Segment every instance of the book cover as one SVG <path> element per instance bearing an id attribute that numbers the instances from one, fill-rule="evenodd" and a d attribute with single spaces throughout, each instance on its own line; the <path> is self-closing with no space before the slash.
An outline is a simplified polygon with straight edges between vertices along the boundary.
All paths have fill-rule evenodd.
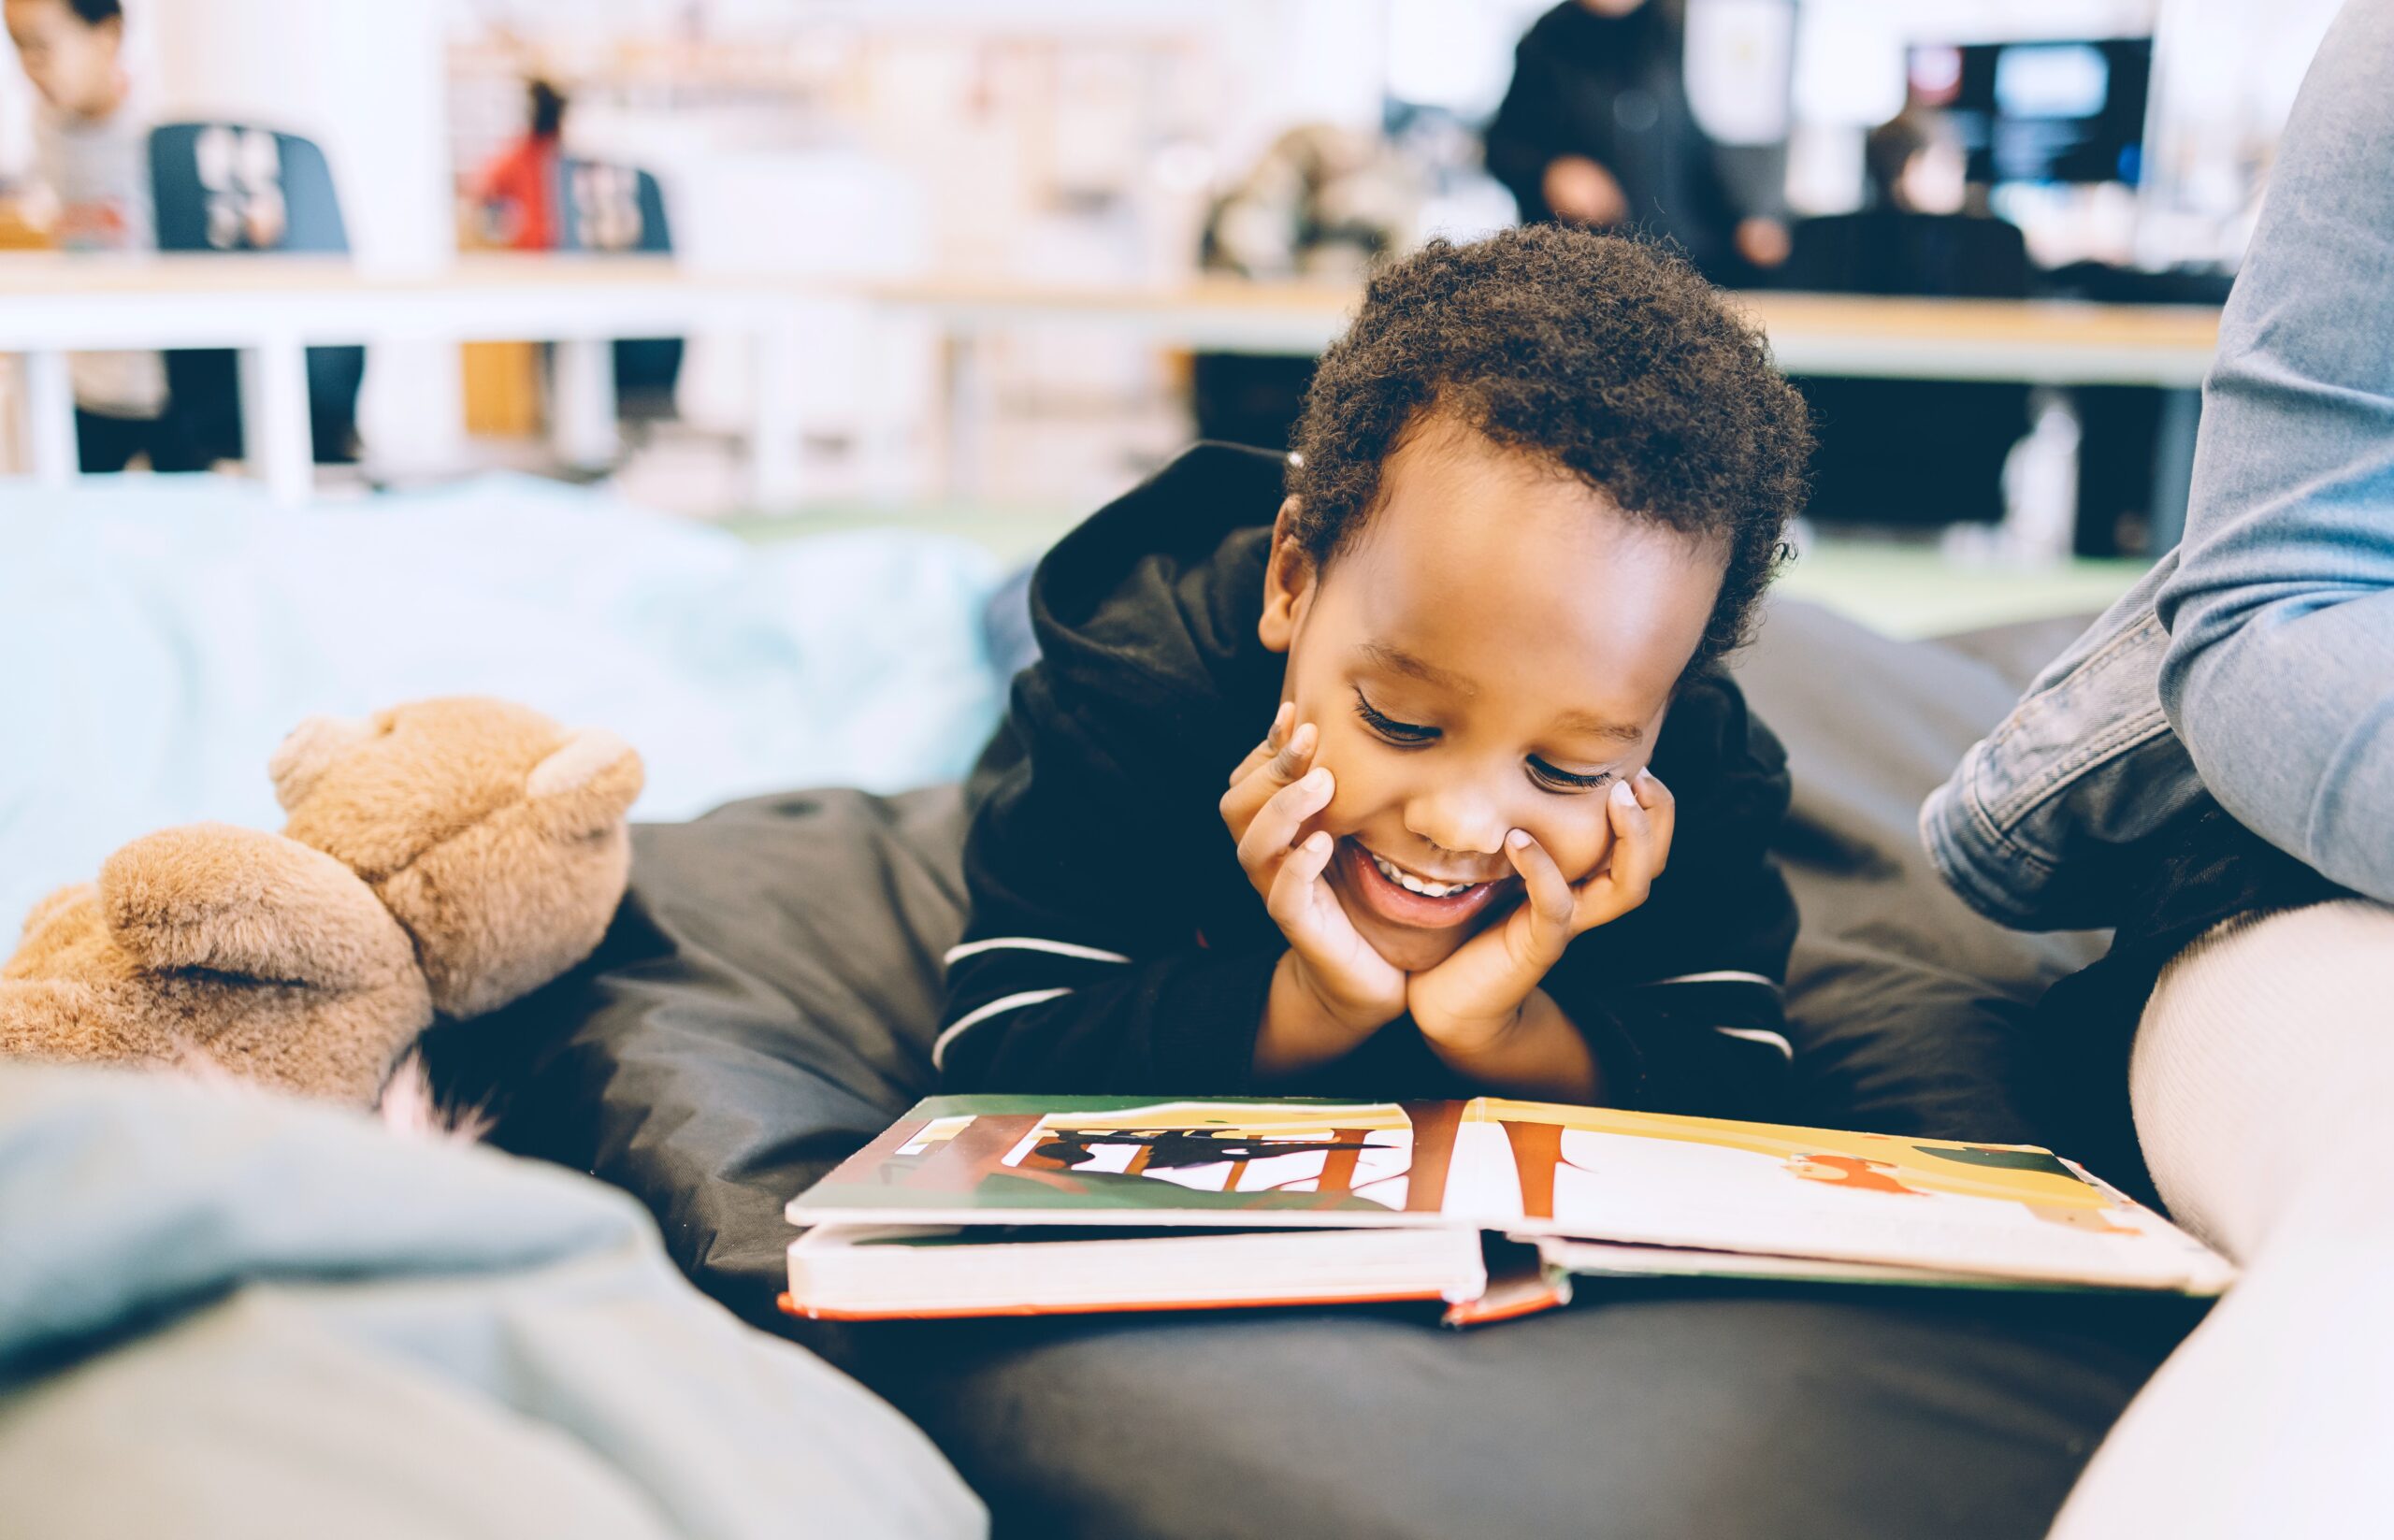
<path id="1" fill-rule="evenodd" d="M 812 1317 L 861 1320 L 945 1317 L 1431 1302 L 1475 1312 L 1491 1290 L 1480 1233 L 1458 1229 L 1146 1230 L 1121 1226 L 948 1227 L 825 1225 L 807 1231 L 789 1247 L 786 1310 Z"/>

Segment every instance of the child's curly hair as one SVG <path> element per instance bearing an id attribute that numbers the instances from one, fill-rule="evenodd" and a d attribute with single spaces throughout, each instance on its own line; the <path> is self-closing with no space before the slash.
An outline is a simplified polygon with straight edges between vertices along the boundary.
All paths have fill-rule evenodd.
<path id="1" fill-rule="evenodd" d="M 1727 570 L 1693 670 L 1747 640 L 1756 602 L 1778 567 L 1785 524 L 1803 505 L 1811 436 L 1802 397 L 1773 367 L 1766 342 L 1677 254 L 1639 240 L 1548 225 L 1515 229 L 1464 246 L 1438 240 L 1377 273 L 1350 328 L 1322 357 L 1295 431 L 1289 489 L 1300 498 L 1294 537 L 1317 564 L 1326 564 L 1357 536 L 1377 503 L 1382 465 L 1430 412 L 1451 413 L 1496 443 L 1551 464 L 1608 496 L 1626 512 L 1725 546 Z"/>

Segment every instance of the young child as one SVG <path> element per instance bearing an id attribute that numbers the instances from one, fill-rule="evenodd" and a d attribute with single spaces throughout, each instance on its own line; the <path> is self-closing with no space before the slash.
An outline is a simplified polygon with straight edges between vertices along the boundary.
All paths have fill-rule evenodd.
<path id="1" fill-rule="evenodd" d="M 1086 522 L 1042 561 L 1031 595 L 1041 660 L 1017 679 L 1009 719 L 973 776 L 966 938 L 947 955 L 949 1004 L 933 1057 L 951 1089 L 1199 1095 L 1267 1091 L 1387 1098 L 1486 1091 L 1735 1115 L 1766 1112 L 1787 1072 L 1778 990 L 1797 920 L 1766 850 L 1789 799 L 1782 752 L 1716 665 L 1744 637 L 1801 494 L 1809 438 L 1801 404 L 1755 336 L 1683 262 L 1646 244 L 1549 226 L 1460 247 L 1437 242 L 1376 278 L 1349 331 L 1322 359 L 1289 457 L 1204 444 Z"/>
<path id="2" fill-rule="evenodd" d="M 22 68 L 43 100 L 36 123 L 40 207 L 28 213 L 64 250 L 137 253 L 156 246 L 145 120 L 122 61 L 123 19 L 119 0 L 5 0 L 5 23 Z M 167 388 L 163 358 L 154 352 L 79 353 L 70 357 L 81 463 L 85 471 L 113 471 L 145 452 L 160 469 L 200 469 L 203 456 L 160 436 Z"/>

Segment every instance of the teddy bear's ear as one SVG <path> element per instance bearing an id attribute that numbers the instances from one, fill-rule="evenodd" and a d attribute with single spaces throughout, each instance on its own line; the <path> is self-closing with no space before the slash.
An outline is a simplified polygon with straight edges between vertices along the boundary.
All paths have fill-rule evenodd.
<path id="1" fill-rule="evenodd" d="M 307 718 L 284 739 L 270 756 L 267 769 L 279 804 L 286 813 L 295 810 L 325 770 L 349 749 L 375 736 L 372 725 L 353 719 L 319 715 Z"/>
<path id="2" fill-rule="evenodd" d="M 638 754 L 624 740 L 604 728 L 584 728 L 574 733 L 566 743 L 537 764 L 527 774 L 525 789 L 527 799 L 567 813 L 569 821 L 582 831 L 595 834 L 610 828 L 625 816 L 642 787 L 643 776 Z"/>

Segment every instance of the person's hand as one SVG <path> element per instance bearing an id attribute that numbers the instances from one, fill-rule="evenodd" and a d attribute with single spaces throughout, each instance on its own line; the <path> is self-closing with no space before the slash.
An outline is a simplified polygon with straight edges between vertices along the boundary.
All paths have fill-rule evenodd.
<path id="1" fill-rule="evenodd" d="M 1550 162 L 1542 176 L 1541 194 L 1547 205 L 1559 219 L 1584 225 L 1606 226 L 1621 223 L 1629 214 L 1628 200 L 1618 180 L 1601 165 L 1586 156 L 1565 155 Z"/>
<path id="2" fill-rule="evenodd" d="M 1793 247 L 1787 225 L 1779 220 L 1761 216 L 1752 216 L 1741 221 L 1736 228 L 1735 242 L 1740 254 L 1755 266 L 1766 269 L 1776 268 L 1787 260 Z"/>
<path id="3" fill-rule="evenodd" d="M 1364 941 L 1323 877 L 1335 845 L 1328 832 L 1303 833 L 1305 823 L 1329 806 L 1335 787 L 1332 771 L 1312 762 L 1320 735 L 1312 723 L 1293 726 L 1294 705 L 1283 703 L 1267 738 L 1234 769 L 1219 810 L 1237 846 L 1238 860 L 1291 946 L 1290 981 L 1336 1028 L 1359 1039 L 1403 1014 L 1406 978 Z"/>
<path id="4" fill-rule="evenodd" d="M 1598 871 L 1575 886 L 1566 880 L 1550 854 L 1525 831 L 1514 828 L 1506 838 L 1505 851 L 1524 884 L 1524 898 L 1502 922 L 1473 937 L 1446 960 L 1409 978 L 1406 1002 L 1419 1029 L 1446 1057 L 1465 1060 L 1496 1050 L 1522 1020 L 1522 1008 L 1574 938 L 1638 908 L 1666 865 L 1675 821 L 1675 799 L 1659 780 L 1642 770 L 1607 793 L 1606 813 L 1614 835 L 1610 856 Z"/>

